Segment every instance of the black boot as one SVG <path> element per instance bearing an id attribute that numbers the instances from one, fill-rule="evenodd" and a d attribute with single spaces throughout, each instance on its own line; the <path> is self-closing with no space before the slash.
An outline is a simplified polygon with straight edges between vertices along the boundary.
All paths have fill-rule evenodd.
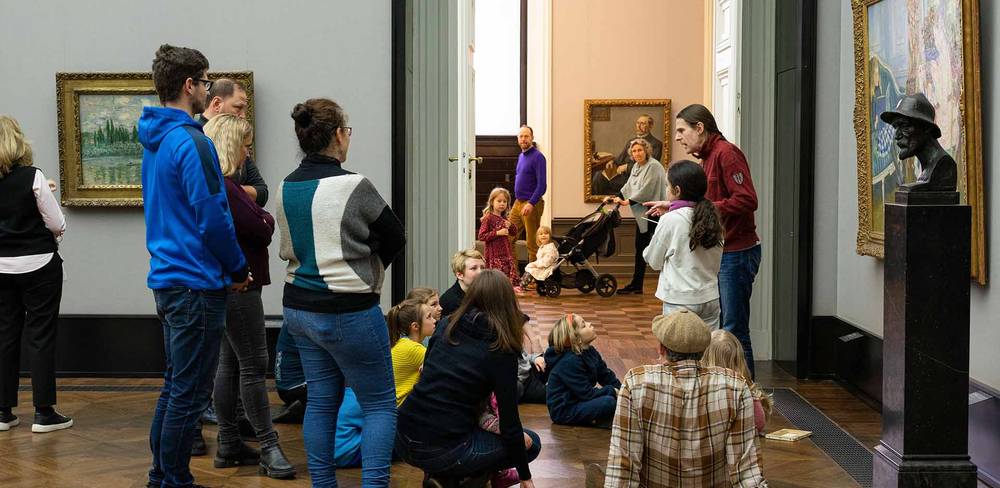
<path id="1" fill-rule="evenodd" d="M 206 442 L 203 435 L 202 430 L 200 424 L 196 429 L 192 444 L 191 452 L 191 456 L 197 457 L 198 456 L 203 456 L 207 454 L 207 449 Z"/>
<path id="2" fill-rule="evenodd" d="M 296 473 L 295 467 L 288 461 L 279 445 L 275 444 L 274 446 L 263 448 L 260 455 L 259 468 L 258 472 L 271 478 L 278 479 L 290 479 L 295 477 Z"/>
<path id="3" fill-rule="evenodd" d="M 228 441 L 224 442 L 219 438 L 218 447 L 214 462 L 215 468 L 224 468 L 247 465 L 257 464 L 260 460 L 260 452 L 248 446 L 240 440 L 234 443 Z"/>

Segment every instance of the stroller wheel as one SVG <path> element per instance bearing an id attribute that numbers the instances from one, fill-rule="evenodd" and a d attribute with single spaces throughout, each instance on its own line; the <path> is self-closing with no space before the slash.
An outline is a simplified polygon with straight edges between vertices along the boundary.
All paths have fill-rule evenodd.
<path id="1" fill-rule="evenodd" d="M 617 287 L 617 281 L 615 277 L 609 274 L 603 274 L 598 277 L 597 281 L 596 290 L 599 295 L 603 297 L 609 297 L 615 294 Z"/>
<path id="2" fill-rule="evenodd" d="M 543 297 L 546 296 L 547 292 L 547 286 L 545 282 L 543 281 L 537 281 L 536 284 L 536 291 L 538 295 Z"/>
<path id="3" fill-rule="evenodd" d="M 550 278 L 544 282 L 545 286 L 546 296 L 553 298 L 560 296 L 562 287 L 560 283 Z"/>
<path id="4" fill-rule="evenodd" d="M 581 293 L 586 294 L 591 292 L 596 288 L 597 277 L 588 270 L 582 270 L 577 272 L 575 278 L 575 286 Z"/>

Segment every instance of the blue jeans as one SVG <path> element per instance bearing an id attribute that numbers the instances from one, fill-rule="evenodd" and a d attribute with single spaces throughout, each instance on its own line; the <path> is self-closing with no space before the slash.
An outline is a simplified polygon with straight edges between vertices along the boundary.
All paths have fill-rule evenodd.
<path id="1" fill-rule="evenodd" d="M 617 396 L 605 395 L 599 397 L 584 401 L 571 405 L 564 406 L 564 411 L 560 413 L 558 421 L 553 417 L 553 422 L 558 424 L 567 425 L 594 426 L 594 425 L 608 422 L 613 418 L 616 408 Z"/>
<path id="2" fill-rule="evenodd" d="M 313 487 L 336 487 L 335 442 L 338 412 L 343 399 L 345 382 L 352 387 L 362 408 L 364 419 L 362 439 L 362 487 L 384 487 L 389 485 L 391 457 L 396 424 L 395 388 L 387 325 L 378 305 L 363 311 L 339 314 L 310 312 L 284 307 L 284 316 L 290 332 L 298 346 L 308 389 L 303 434 Z"/>
<path id="3" fill-rule="evenodd" d="M 515 467 L 513 462 L 507 454 L 500 435 L 476 428 L 465 441 L 456 446 L 443 448 L 431 446 L 425 443 L 411 439 L 404 434 L 398 433 L 396 437 L 396 448 L 403 460 L 431 475 L 450 478 L 458 478 L 503 470 Z M 539 436 L 532 431 L 526 429 L 522 431 L 532 439 L 532 446 L 525 451 L 529 463 L 539 456 L 541 446 Z"/>
<path id="4" fill-rule="evenodd" d="M 719 275 L 719 281 L 722 328 L 732 333 L 742 344 L 746 361 L 752 376 L 754 376 L 754 365 L 749 326 L 750 310 L 750 300 L 752 293 L 753 285 L 761 260 L 761 247 L 759 244 L 746 250 L 723 253 Z"/>
<path id="5" fill-rule="evenodd" d="M 193 290 L 183 287 L 153 290 L 158 315 L 163 327 L 166 368 L 163 387 L 157 403 L 150 432 L 150 444 L 153 460 L 149 475 L 150 483 L 164 487 L 184 487 L 192 485 L 194 480 L 189 469 L 190 455 L 196 421 L 209 404 L 212 393 L 226 317 L 226 290 Z"/>

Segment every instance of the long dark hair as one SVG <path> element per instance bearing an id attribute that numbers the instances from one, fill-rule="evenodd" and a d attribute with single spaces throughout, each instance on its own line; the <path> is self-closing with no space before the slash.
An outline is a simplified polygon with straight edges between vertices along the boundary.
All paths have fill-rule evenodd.
<path id="1" fill-rule="evenodd" d="M 491 350 L 497 350 L 507 353 L 517 353 L 521 351 L 524 331 L 525 317 L 518 305 L 510 280 L 506 275 L 495 269 L 488 269 L 483 271 L 476 277 L 459 307 L 451 316 L 445 332 L 445 338 L 454 345 L 453 336 L 454 330 L 468 310 L 474 309 L 485 315 L 491 327 L 496 331 L 497 339 L 491 346 Z"/>
<path id="2" fill-rule="evenodd" d="M 721 245 L 724 235 L 723 226 L 714 204 L 704 196 L 707 190 L 707 177 L 701 165 L 689 160 L 681 160 L 673 163 L 669 166 L 667 174 L 668 182 L 671 187 L 680 186 L 681 190 L 680 199 L 695 202 L 694 212 L 690 235 L 690 250 L 694 251 L 699 246 L 708 249 Z"/>
<path id="3" fill-rule="evenodd" d="M 389 333 L 390 347 L 395 345 L 401 337 L 409 335 L 410 327 L 413 323 L 421 323 L 423 316 L 423 302 L 416 299 L 407 299 L 392 307 L 389 311 L 386 317 Z"/>
<path id="4" fill-rule="evenodd" d="M 694 128 L 698 123 L 702 123 L 706 132 L 710 134 L 721 134 L 714 116 L 708 108 L 700 104 L 693 104 L 687 106 L 678 113 L 676 118 L 684 120 L 689 125 Z"/>

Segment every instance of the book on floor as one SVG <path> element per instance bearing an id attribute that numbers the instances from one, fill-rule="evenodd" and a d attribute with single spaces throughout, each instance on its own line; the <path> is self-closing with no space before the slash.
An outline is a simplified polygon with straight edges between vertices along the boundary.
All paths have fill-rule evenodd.
<path id="1" fill-rule="evenodd" d="M 769 439 L 785 441 L 796 441 L 812 435 L 811 431 L 792 429 L 782 429 L 766 434 L 765 438 Z"/>

